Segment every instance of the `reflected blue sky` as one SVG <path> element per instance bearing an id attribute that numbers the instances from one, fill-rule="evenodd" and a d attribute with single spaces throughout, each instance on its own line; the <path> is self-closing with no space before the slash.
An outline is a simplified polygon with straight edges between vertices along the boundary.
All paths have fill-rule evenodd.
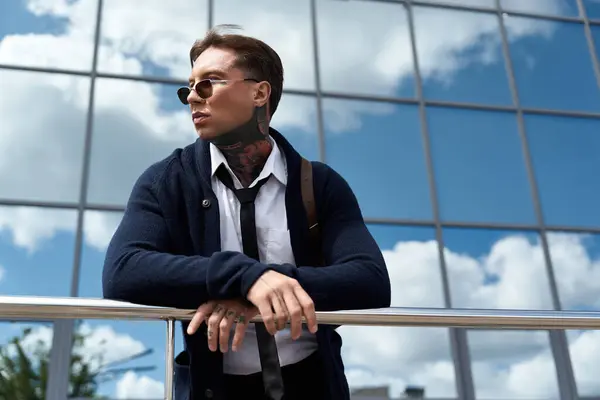
<path id="1" fill-rule="evenodd" d="M 583 0 L 584 5 L 585 5 L 588 18 L 593 19 L 600 20 L 600 2 L 597 0 Z"/>
<path id="2" fill-rule="evenodd" d="M 323 104 L 326 119 L 325 136 L 326 162 L 342 174 L 356 193 L 363 212 L 366 217 L 378 217 L 420 219 L 431 219 L 431 209 L 418 108 L 411 105 L 394 105 L 347 100 L 324 99 Z M 350 114 L 351 118 L 338 120 L 339 112 L 343 115 Z M 352 111 L 359 112 L 363 111 L 361 119 L 352 115 Z M 373 115 L 366 114 L 372 110 Z"/>
<path id="3" fill-rule="evenodd" d="M 23 5 L 23 1 L 4 1 L 0 3 L 0 38 L 10 34 L 50 34 L 57 35 L 65 33 L 67 21 L 63 18 L 49 15 L 43 16 L 36 16 L 29 12 Z"/>
<path id="4" fill-rule="evenodd" d="M 539 1 L 504 0 L 500 0 L 502 10 L 534 13 L 561 16 L 575 17 L 579 16 L 579 12 L 577 4 L 577 0 L 560 0 L 553 2 L 549 8 L 548 3 L 544 4 L 545 0 Z"/>
<path id="5" fill-rule="evenodd" d="M 515 70 L 515 77 L 518 87 L 521 104 L 524 107 L 600 112 L 600 94 L 594 74 L 592 61 L 585 37 L 583 25 L 575 23 L 543 21 L 543 28 L 550 36 L 546 39 L 530 37 L 511 43 L 510 50 Z M 523 17 L 507 17 L 508 24 L 531 25 L 536 24 L 536 20 Z"/>
<path id="6" fill-rule="evenodd" d="M 431 150 L 439 197 L 441 218 L 445 220 L 478 222 L 491 221 L 510 223 L 535 223 L 534 212 L 526 171 L 522 148 L 517 129 L 516 114 L 505 112 L 464 110 L 435 107 L 428 107 L 427 111 L 431 142 Z"/>
<path id="7" fill-rule="evenodd" d="M 512 101 L 502 51 L 498 18 L 495 14 L 477 13 L 466 11 L 448 10 L 425 7 L 415 7 L 414 12 L 417 48 L 418 55 L 421 64 L 431 56 L 430 48 L 434 47 L 438 52 L 446 52 L 448 58 L 455 57 L 455 62 L 459 67 L 450 77 L 446 74 L 432 72 L 428 74 L 428 68 L 423 71 L 423 91 L 426 99 L 460 102 L 481 103 L 495 105 L 511 105 Z M 471 24 L 482 27 L 478 37 L 467 37 L 463 39 L 471 42 L 461 48 L 454 53 L 452 47 L 447 46 L 447 38 L 441 35 L 433 36 L 429 33 L 432 18 L 442 21 L 447 20 L 446 29 L 453 31 L 459 31 L 466 20 Z"/>
<path id="8" fill-rule="evenodd" d="M 415 99 L 416 91 L 407 13 L 401 4 L 363 1 L 317 1 L 318 63 L 322 91 L 325 160 L 351 183 L 366 218 L 413 219 L 432 224 L 433 216 L 422 128 L 427 129 L 442 223 L 537 224 L 516 113 L 505 111 L 485 111 L 427 105 L 422 116 L 417 105 L 332 98 L 330 92 Z M 0 91 L 13 95 L 0 98 L 0 117 L 8 134 L 0 135 L 0 197 L 12 200 L 74 201 L 78 199 L 89 82 L 84 78 L 58 82 L 59 75 L 0 71 Z M 124 206 L 134 181 L 147 166 L 196 139 L 187 111 L 174 95 L 177 85 L 99 78 L 96 85 L 88 202 Z M 483 104 L 487 106 L 512 106 L 512 99 L 496 14 L 414 6 L 414 17 L 417 52 L 425 99 Z M 548 282 L 537 232 L 484 229 L 442 228 L 453 306 L 550 308 Z M 509 16 L 504 16 L 520 102 L 525 107 L 572 111 L 600 112 L 600 93 L 582 24 Z M 600 119 L 525 114 L 524 119 L 534 178 L 538 186 L 544 220 L 550 226 L 600 227 L 597 206 L 600 196 L 597 180 Z M 105 1 L 107 19 L 103 23 L 100 71 L 187 79 L 187 46 L 207 27 L 206 5 L 181 0 L 146 17 L 142 27 L 134 2 Z M 71 283 L 75 236 L 76 211 L 0 208 L 0 294 L 68 296 Z M 215 6 L 215 22 L 240 23 L 279 49 L 286 67 L 286 88 L 315 90 L 315 76 L 308 0 L 288 4 L 262 0 L 250 7 L 240 0 L 228 0 Z M 443 307 L 439 254 L 434 227 L 368 225 L 385 254 L 392 281 L 394 306 Z M 369 381 L 355 371 L 378 371 L 380 378 L 397 386 L 421 379 L 434 395 L 456 394 L 453 375 L 432 373 L 434 367 L 452 368 L 446 329 L 432 337 L 398 330 L 390 336 L 399 344 L 384 354 L 397 365 L 413 368 L 378 370 L 360 332 L 344 336 L 355 386 Z M 550 247 L 562 304 L 569 309 L 599 309 L 600 238 L 559 233 L 551 234 Z M 31 34 L 68 35 L 73 15 L 31 15 L 19 1 L 0 2 L 0 63 L 36 65 L 32 59 L 11 56 L 15 35 Z M 305 158 L 320 159 L 316 96 L 285 94 L 272 123 Z M 120 214 L 86 214 L 78 294 L 87 297 L 101 297 L 101 273 L 106 245 Z M 493 349 L 511 350 L 509 334 L 501 347 L 469 336 L 478 370 L 474 372 L 478 393 L 502 393 L 505 398 L 523 397 L 523 393 L 493 391 L 507 386 L 503 377 L 517 361 L 548 350 L 547 341 L 534 343 L 528 352 L 512 352 L 510 360 L 494 358 Z M 154 354 L 123 366 L 156 365 L 158 370 L 142 374 L 163 382 L 164 324 L 90 321 L 92 327 L 110 326 L 155 350 Z M 573 0 L 539 2 L 537 11 L 528 3 L 502 0 L 507 8 L 576 17 Z M 600 394 L 600 386 L 584 374 L 589 361 L 572 338 L 577 383 L 589 394 Z M 69 57 L 37 57 L 49 67 L 71 66 Z M 600 1 L 584 0 L 589 16 L 600 19 Z M 90 68 L 91 50 L 73 62 L 73 68 Z M 600 53 L 600 26 L 592 26 L 596 49 Z M 101 393 L 114 396 L 116 383 L 103 384 Z M 470 5 L 493 6 L 494 0 L 469 0 Z M 43 112 L 19 114 L 31 110 L 32 98 Z M 95 20 L 90 17 L 77 26 L 90 28 Z M 20 174 L 17 165 L 27 165 L 27 174 Z M 178 326 L 177 351 L 183 347 Z M 283 20 L 277 27 L 262 22 Z M 430 343 L 444 345 L 440 353 Z M 85 9 L 96 8 L 91 0 Z M 0 341 L 7 337 L 2 327 Z"/>

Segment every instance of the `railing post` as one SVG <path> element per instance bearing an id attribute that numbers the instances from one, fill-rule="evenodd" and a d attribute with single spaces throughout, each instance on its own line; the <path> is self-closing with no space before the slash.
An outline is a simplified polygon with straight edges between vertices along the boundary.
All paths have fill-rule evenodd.
<path id="1" fill-rule="evenodd" d="M 175 348 L 174 350 L 175 340 L 175 319 L 167 319 L 167 331 L 166 350 L 165 355 L 166 359 L 165 368 L 165 392 L 164 394 L 165 400 L 173 400 L 173 394 L 174 366 L 174 356 Z"/>

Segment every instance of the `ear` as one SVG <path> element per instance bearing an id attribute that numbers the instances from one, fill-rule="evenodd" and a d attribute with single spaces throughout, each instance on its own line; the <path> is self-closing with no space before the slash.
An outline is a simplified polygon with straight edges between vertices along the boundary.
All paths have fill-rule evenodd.
<path id="1" fill-rule="evenodd" d="M 262 81 L 256 85 L 254 96 L 254 103 L 256 107 L 260 107 L 267 103 L 269 99 L 271 92 L 271 88 L 270 84 L 266 81 Z"/>

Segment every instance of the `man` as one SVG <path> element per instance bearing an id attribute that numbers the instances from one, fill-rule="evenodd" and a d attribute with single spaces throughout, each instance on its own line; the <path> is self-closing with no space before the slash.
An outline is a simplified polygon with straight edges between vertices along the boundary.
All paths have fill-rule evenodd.
<path id="1" fill-rule="evenodd" d="M 303 204 L 301 174 L 302 158 L 279 132 L 268 126 L 282 96 L 283 68 L 278 54 L 261 40 L 223 32 L 216 27 L 190 49 L 192 68 L 188 86 L 177 91 L 180 101 L 189 105 L 198 140 L 149 167 L 136 181 L 122 220 L 108 248 L 103 273 L 104 297 L 141 304 L 198 310 L 191 321 L 183 323 L 185 350 L 176 357 L 175 399 L 247 399 L 280 398 L 283 384 L 286 399 L 350 399 L 341 356 L 341 339 L 333 326 L 317 326 L 315 311 L 389 307 L 391 298 L 389 276 L 381 253 L 365 225 L 356 198 L 345 180 L 327 165 L 312 161 L 312 178 L 318 223 L 310 228 Z M 320 229 L 321 242 L 314 247 L 309 239 L 313 229 Z M 247 323 L 259 313 L 265 324 Z M 243 197 L 252 192 L 251 200 Z"/>

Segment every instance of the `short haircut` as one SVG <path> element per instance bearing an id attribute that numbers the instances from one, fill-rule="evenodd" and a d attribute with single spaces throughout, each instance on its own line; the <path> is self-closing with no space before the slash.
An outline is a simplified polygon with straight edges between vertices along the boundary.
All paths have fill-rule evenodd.
<path id="1" fill-rule="evenodd" d="M 271 87 L 271 92 L 269 100 L 269 112 L 271 117 L 275 112 L 282 96 L 283 78 L 283 66 L 279 55 L 268 45 L 262 41 L 252 37 L 236 34 L 222 32 L 226 28 L 241 29 L 241 26 L 225 24 L 226 25 L 219 25 L 209 30 L 203 39 L 196 41 L 190 49 L 190 60 L 193 68 L 194 61 L 205 51 L 211 47 L 222 49 L 228 49 L 234 51 L 237 55 L 237 60 L 235 67 L 242 69 L 249 73 L 251 78 L 261 81 L 268 81 Z"/>

